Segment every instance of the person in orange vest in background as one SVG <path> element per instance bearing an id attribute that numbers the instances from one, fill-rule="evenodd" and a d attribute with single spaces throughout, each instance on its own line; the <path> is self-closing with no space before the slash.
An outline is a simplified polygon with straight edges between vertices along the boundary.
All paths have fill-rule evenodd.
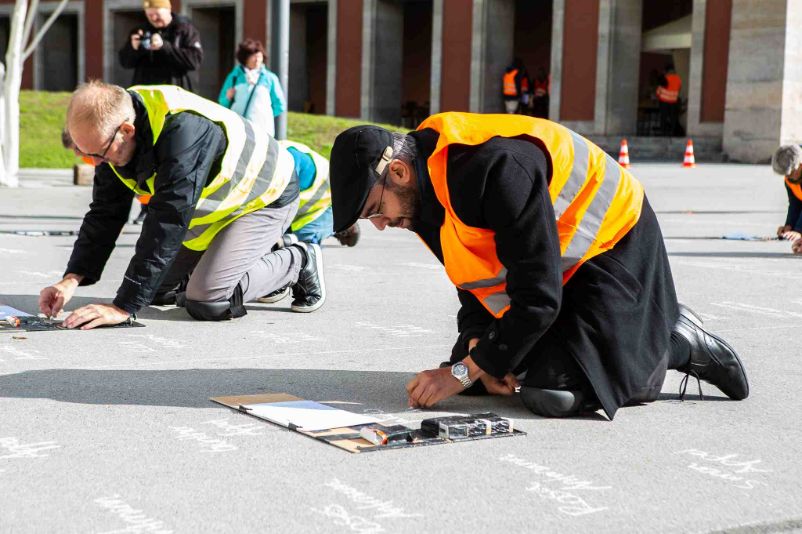
<path id="1" fill-rule="evenodd" d="M 656 90 L 656 95 L 659 102 L 659 107 L 661 131 L 662 135 L 666 136 L 670 136 L 674 135 L 679 115 L 679 95 L 682 85 L 681 77 L 675 72 L 673 63 L 668 63 L 665 68 L 665 72 Z"/>
<path id="2" fill-rule="evenodd" d="M 65 127 L 62 131 L 61 138 L 62 144 L 65 149 L 72 150 L 75 155 L 81 158 L 82 162 L 88 165 L 95 166 L 95 162 L 91 157 L 83 156 L 77 149 L 68 131 Z M 140 212 L 136 218 L 132 220 L 132 224 L 142 224 L 147 214 L 147 206 L 152 195 L 139 195 L 135 198 L 140 202 Z"/>
<path id="3" fill-rule="evenodd" d="M 772 158 L 772 168 L 775 173 L 784 177 L 784 182 L 789 202 L 785 224 L 779 227 L 776 233 L 778 238 L 791 241 L 794 254 L 802 254 L 802 148 L 797 144 L 782 145 L 776 150 Z"/>
<path id="4" fill-rule="evenodd" d="M 550 77 L 543 67 L 539 67 L 533 82 L 532 113 L 534 117 L 548 118 L 550 83 Z"/>
<path id="5" fill-rule="evenodd" d="M 367 218 L 379 231 L 391 226 L 414 231 L 444 266 L 449 279 L 456 287 L 461 307 L 457 316 L 459 335 L 448 362 L 419 374 L 406 386 L 409 406 L 430 407 L 458 393 L 514 395 L 519 386 L 522 403 L 539 416 L 562 417 L 603 409 L 610 418 L 627 403 L 654 401 L 659 395 L 667 369 L 676 369 L 692 377 L 710 382 L 734 400 L 748 397 L 748 380 L 737 354 L 727 343 L 705 330 L 699 317 L 678 304 L 663 238 L 655 215 L 639 182 L 599 147 L 558 123 L 530 117 L 449 112 L 428 117 L 415 132 L 405 135 L 369 125 L 351 127 L 336 138 L 331 152 L 330 175 L 335 231 Z"/>
<path id="6" fill-rule="evenodd" d="M 525 74 L 525 70 L 520 58 L 515 58 L 512 64 L 506 68 L 502 80 L 502 95 L 504 100 L 506 112 L 510 114 L 518 113 L 522 96 L 522 80 Z"/>
<path id="7" fill-rule="evenodd" d="M 521 86 L 520 101 L 519 112 L 522 114 L 531 114 L 531 98 L 530 79 L 527 71 L 524 68 L 523 74 L 521 77 Z"/>

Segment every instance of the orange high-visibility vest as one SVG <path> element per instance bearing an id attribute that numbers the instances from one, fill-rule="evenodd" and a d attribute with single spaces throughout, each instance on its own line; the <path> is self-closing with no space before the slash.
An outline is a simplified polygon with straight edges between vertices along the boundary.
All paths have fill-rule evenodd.
<path id="1" fill-rule="evenodd" d="M 548 91 L 548 80 L 540 81 L 535 78 L 534 85 L 534 95 L 537 97 L 542 97 L 546 95 Z"/>
<path id="2" fill-rule="evenodd" d="M 521 80 L 521 93 L 525 93 L 529 92 L 529 81 L 527 76 L 523 76 Z"/>
<path id="3" fill-rule="evenodd" d="M 802 185 L 793 183 L 786 178 L 785 177 L 785 182 L 796 198 L 802 201 Z"/>
<path id="4" fill-rule="evenodd" d="M 152 197 L 152 195 L 147 194 L 149 195 L 138 195 L 137 198 L 141 205 L 148 205 Z"/>
<path id="5" fill-rule="evenodd" d="M 680 76 L 672 73 L 673 74 L 666 74 L 665 77 L 667 81 L 667 87 L 658 86 L 656 92 L 658 99 L 662 102 L 672 104 L 677 102 L 682 83 Z"/>
<path id="6" fill-rule="evenodd" d="M 503 79 L 503 92 L 504 96 L 511 96 L 513 97 L 518 96 L 518 90 L 516 86 L 515 79 L 518 73 L 518 69 L 513 69 L 513 70 L 504 74 Z"/>
<path id="7" fill-rule="evenodd" d="M 612 248 L 638 222 L 644 197 L 642 185 L 600 148 L 569 129 L 548 120 L 529 117 L 448 112 L 429 117 L 419 126 L 419 130 L 430 128 L 440 133 L 436 147 L 427 161 L 431 181 L 438 200 L 445 208 L 445 217 L 440 233 L 444 265 L 449 278 L 459 288 L 470 291 L 497 318 L 502 316 L 510 307 L 510 298 L 506 292 L 506 270 L 496 254 L 495 231 L 468 226 L 458 218 L 450 202 L 447 175 L 448 148 L 452 144 L 476 146 L 494 137 L 518 138 L 525 135 L 539 146 L 544 147 L 552 168 L 549 191 L 555 214 L 560 245 L 564 285 L 584 262 Z"/>

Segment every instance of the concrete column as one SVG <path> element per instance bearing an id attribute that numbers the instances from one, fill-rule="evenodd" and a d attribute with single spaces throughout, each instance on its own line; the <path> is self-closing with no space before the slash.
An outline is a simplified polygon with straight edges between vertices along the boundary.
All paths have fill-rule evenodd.
<path id="1" fill-rule="evenodd" d="M 472 112 L 499 113 L 505 111 L 501 93 L 501 81 L 505 68 L 512 61 L 514 52 L 514 30 L 515 0 L 473 0 L 473 15 L 470 108 Z"/>
<path id="2" fill-rule="evenodd" d="M 430 89 L 430 114 L 435 114 L 440 112 L 442 70 L 443 44 L 443 22 L 444 0 L 433 0 L 432 27 L 432 47 L 431 66 Z"/>
<path id="3" fill-rule="evenodd" d="M 731 160 L 750 163 L 767 162 L 779 144 L 802 141 L 802 33 L 798 30 L 802 25 L 802 3 L 797 0 L 740 0 L 733 3 L 724 126 L 723 149 Z"/>
<path id="4" fill-rule="evenodd" d="M 338 0 L 328 0 L 328 23 L 327 46 L 327 66 L 326 89 L 326 106 L 325 113 L 328 115 L 336 115 L 336 82 L 337 64 L 336 60 L 337 56 L 337 4 Z"/>
<path id="5" fill-rule="evenodd" d="M 550 63 L 551 87 L 549 98 L 549 116 L 552 121 L 560 121 L 561 83 L 563 63 L 563 35 L 565 8 L 565 0 L 553 0 L 552 9 L 553 9 L 552 26 L 551 59 Z"/>
<path id="6" fill-rule="evenodd" d="M 403 45 L 403 4 L 390 0 L 365 0 L 363 10 L 363 39 L 361 117 L 366 120 L 396 124 L 400 122 L 401 92 L 401 72 Z"/>
<path id="7" fill-rule="evenodd" d="M 603 133 L 610 135 L 631 135 L 636 133 L 642 27 L 642 0 L 612 0 L 608 7 L 603 0 L 600 20 L 600 40 L 607 39 L 607 50 L 606 65 L 600 60 L 597 72 L 600 83 L 597 93 L 596 113 Z M 605 17 L 605 6 L 608 10 L 609 26 L 601 24 Z M 599 53 L 601 59 L 602 47 L 600 41 Z"/>

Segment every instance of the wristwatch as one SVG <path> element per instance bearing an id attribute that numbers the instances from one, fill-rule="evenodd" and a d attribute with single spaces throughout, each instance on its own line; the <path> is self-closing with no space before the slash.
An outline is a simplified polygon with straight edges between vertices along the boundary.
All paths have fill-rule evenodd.
<path id="1" fill-rule="evenodd" d="M 473 383 L 469 376 L 469 371 L 467 366 L 462 362 L 457 362 L 451 366 L 451 373 L 453 377 L 460 381 L 460 382 L 465 389 L 469 388 Z"/>

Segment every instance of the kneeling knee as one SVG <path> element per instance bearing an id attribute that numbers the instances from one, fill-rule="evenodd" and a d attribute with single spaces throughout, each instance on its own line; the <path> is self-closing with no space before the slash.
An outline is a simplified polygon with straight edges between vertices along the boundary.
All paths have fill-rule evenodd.
<path id="1" fill-rule="evenodd" d="M 550 417 L 554 418 L 567 417 L 577 415 L 585 411 L 585 395 L 580 391 L 546 389 L 533 387 L 523 386 L 520 392 L 521 398 L 525 406 L 537 415 L 544 417 Z"/>
<path id="2" fill-rule="evenodd" d="M 247 314 L 243 302 L 241 289 L 238 285 L 233 294 L 228 300 L 220 301 L 200 301 L 186 298 L 185 307 L 190 316 L 197 320 L 208 321 L 221 321 L 241 317 Z"/>

